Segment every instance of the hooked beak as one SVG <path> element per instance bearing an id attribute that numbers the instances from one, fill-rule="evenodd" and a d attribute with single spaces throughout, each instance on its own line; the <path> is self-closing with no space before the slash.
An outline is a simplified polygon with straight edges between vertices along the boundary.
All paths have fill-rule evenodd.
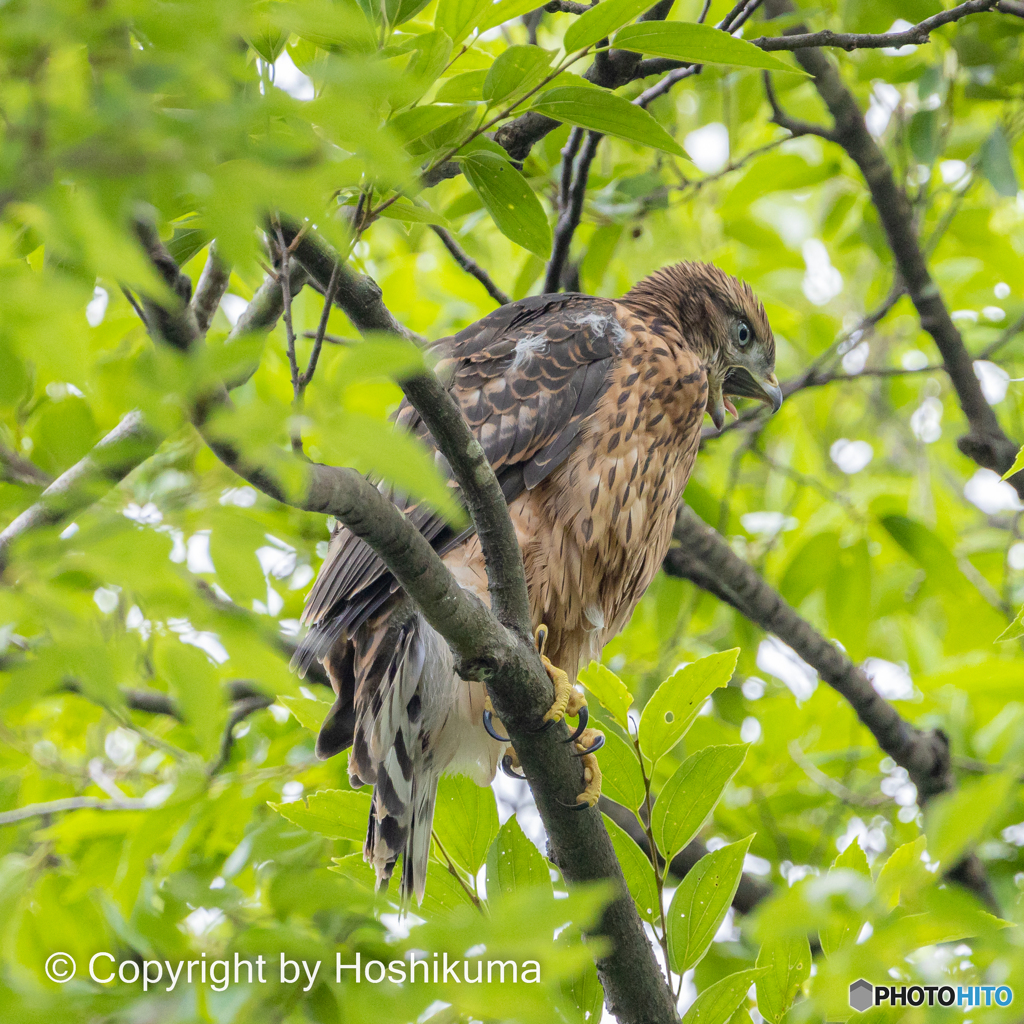
<path id="1" fill-rule="evenodd" d="M 761 377 L 755 375 L 745 367 L 733 366 L 727 372 L 722 389 L 724 394 L 751 398 L 771 405 L 773 414 L 778 411 L 783 401 L 783 394 L 774 373 Z"/>

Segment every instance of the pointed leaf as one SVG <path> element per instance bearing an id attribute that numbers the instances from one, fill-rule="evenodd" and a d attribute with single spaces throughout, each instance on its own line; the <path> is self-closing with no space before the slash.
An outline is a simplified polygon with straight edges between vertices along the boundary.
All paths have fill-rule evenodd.
<path id="1" fill-rule="evenodd" d="M 726 1024 L 741 1005 L 751 985 L 764 974 L 764 968 L 752 968 L 729 975 L 700 993 L 682 1019 L 681 1024 Z"/>
<path id="2" fill-rule="evenodd" d="M 537 85 L 549 71 L 554 53 L 533 45 L 516 45 L 508 48 L 499 55 L 487 73 L 482 92 L 482 98 L 490 104 L 496 103 L 515 93 L 525 92 Z"/>
<path id="3" fill-rule="evenodd" d="M 742 765 L 747 749 L 746 745 L 708 746 L 686 759 L 664 786 L 655 804 L 652 815 L 652 830 L 659 849 L 666 860 L 670 860 L 693 839 L 712 813 L 726 786 Z"/>
<path id="4" fill-rule="evenodd" d="M 502 896 L 526 887 L 541 886 L 551 890 L 550 874 L 546 861 L 518 824 L 517 818 L 513 814 L 499 830 L 487 856 L 486 880 L 488 901 L 500 900 Z"/>
<path id="5" fill-rule="evenodd" d="M 616 34 L 613 44 L 617 49 L 625 49 L 650 55 L 677 59 L 697 64 L 717 64 L 748 67 L 805 74 L 800 69 L 744 40 L 735 38 L 727 32 L 707 25 L 684 22 L 651 21 L 627 26 Z"/>
<path id="6" fill-rule="evenodd" d="M 605 743 L 600 752 L 600 764 L 602 776 L 602 794 L 632 810 L 637 810 L 644 801 L 646 793 L 639 761 L 635 750 L 615 733 L 609 730 L 605 734 Z"/>
<path id="7" fill-rule="evenodd" d="M 613 93 L 600 89 L 566 86 L 541 92 L 533 105 L 532 109 L 562 122 L 610 135 L 645 146 L 649 146 L 685 158 L 685 152 L 666 130 L 644 109 Z"/>
<path id="8" fill-rule="evenodd" d="M 673 748 L 691 726 L 706 698 L 717 688 L 727 685 L 734 672 L 739 652 L 739 648 L 716 653 L 682 667 L 661 684 L 644 707 L 639 728 L 639 738 L 643 753 L 654 762 Z"/>
<path id="9" fill-rule="evenodd" d="M 563 37 L 563 45 L 566 52 L 571 53 L 592 45 L 634 19 L 650 7 L 650 0 L 603 0 L 599 4 L 579 16 L 566 30 Z"/>
<path id="10" fill-rule="evenodd" d="M 300 800 L 287 803 L 269 803 L 270 807 L 290 822 L 331 839 L 343 839 L 361 842 L 365 839 L 371 799 L 369 794 L 342 790 L 320 790 Z"/>
<path id="11" fill-rule="evenodd" d="M 434 829 L 448 854 L 460 866 L 474 875 L 484 863 L 489 849 L 499 830 L 495 797 L 490 787 L 481 787 L 465 776 L 442 776 L 438 788 L 434 824 Z"/>
<path id="12" fill-rule="evenodd" d="M 321 726 L 332 706 L 330 702 L 311 699 L 305 697 L 277 696 L 277 702 L 287 707 L 295 718 L 302 726 L 315 734 L 319 732 Z"/>
<path id="13" fill-rule="evenodd" d="M 641 917 L 652 924 L 660 917 L 657 888 L 653 867 L 641 848 L 622 828 L 606 815 L 602 815 L 628 888 Z"/>
<path id="14" fill-rule="evenodd" d="M 673 970 L 680 974 L 697 964 L 707 952 L 730 906 L 741 878 L 745 856 L 753 836 L 723 847 L 702 857 L 687 874 L 676 890 L 667 915 L 667 931 L 670 962 Z"/>
<path id="15" fill-rule="evenodd" d="M 466 177 L 483 202 L 499 230 L 510 240 L 545 259 L 551 249 L 551 230 L 542 206 L 523 175 L 507 160 L 492 153 L 481 150 L 462 158 L 462 164 Z"/>
<path id="16" fill-rule="evenodd" d="M 793 1002 L 800 987 L 810 976 L 811 962 L 811 952 L 807 937 L 803 935 L 794 937 L 775 937 L 762 944 L 756 962 L 757 966 L 765 968 L 767 972 L 758 979 L 756 985 L 758 1010 L 769 1024 L 779 1024 Z"/>
<path id="17" fill-rule="evenodd" d="M 628 711 L 633 702 L 633 697 L 619 678 L 605 666 L 592 660 L 585 669 L 579 673 L 578 680 L 597 698 L 599 702 L 622 728 L 628 730 Z"/>

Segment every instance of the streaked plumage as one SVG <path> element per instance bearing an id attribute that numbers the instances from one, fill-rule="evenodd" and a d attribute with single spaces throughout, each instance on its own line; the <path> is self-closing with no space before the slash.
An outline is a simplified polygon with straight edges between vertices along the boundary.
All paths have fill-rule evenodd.
<path id="1" fill-rule="evenodd" d="M 572 294 L 536 296 L 507 305 L 435 346 L 438 374 L 453 394 L 500 480 L 524 556 L 533 620 L 549 627 L 547 655 L 571 677 L 623 628 L 666 555 L 678 501 L 694 464 L 705 410 L 720 424 L 730 393 L 782 401 L 773 377 L 774 341 L 763 308 L 748 287 L 707 264 L 677 264 L 645 279 L 619 301 Z M 297 656 L 300 666 L 320 658 L 329 671 L 338 698 L 318 738 L 317 753 L 325 758 L 351 745 L 350 771 L 354 781 L 375 786 L 365 854 L 384 883 L 403 852 L 402 895 L 423 892 L 437 780 L 442 772 L 462 773 L 488 785 L 506 746 L 489 737 L 480 724 L 486 695 L 483 685 L 456 678 L 451 653 L 367 545 L 339 526 L 307 603 L 305 618 L 310 627 Z M 486 574 L 477 537 L 470 529 L 458 534 L 429 511 L 396 498 L 462 584 L 488 602 Z M 403 402 L 396 418 L 399 426 L 432 443 L 415 409 Z"/>

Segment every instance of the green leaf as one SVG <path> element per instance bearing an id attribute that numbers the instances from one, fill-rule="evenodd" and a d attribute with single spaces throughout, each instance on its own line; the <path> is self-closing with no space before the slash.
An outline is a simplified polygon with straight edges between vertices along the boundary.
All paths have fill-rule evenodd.
<path id="1" fill-rule="evenodd" d="M 432 914 L 447 914 L 454 910 L 474 906 L 469 894 L 466 889 L 452 873 L 447 866 L 432 860 L 428 863 L 424 897 L 422 908 L 425 912 Z"/>
<path id="2" fill-rule="evenodd" d="M 1006 197 L 1015 197 L 1020 189 L 1014 168 L 1011 150 L 1005 133 L 1001 125 L 997 125 L 984 143 L 981 150 L 981 165 L 983 172 L 990 183 L 999 194 Z"/>
<path id="3" fill-rule="evenodd" d="M 628 711 L 633 702 L 633 697 L 619 678 L 608 668 L 596 661 L 591 661 L 588 666 L 579 673 L 578 679 L 598 700 L 601 705 L 611 714 L 613 718 L 623 729 L 628 731 Z"/>
<path id="4" fill-rule="evenodd" d="M 390 22 L 393 26 L 401 25 L 412 18 L 428 4 L 431 0 L 400 0 L 397 7 L 397 12 L 391 17 Z"/>
<path id="5" fill-rule="evenodd" d="M 541 81 L 550 69 L 553 53 L 535 45 L 516 45 L 508 48 L 498 56 L 487 73 L 481 96 L 492 106 L 515 93 L 527 92 Z"/>
<path id="6" fill-rule="evenodd" d="M 810 977 L 811 963 L 811 953 L 807 935 L 791 937 L 774 937 L 763 943 L 757 958 L 756 965 L 766 969 L 766 973 L 757 979 L 756 985 L 758 1010 L 769 1024 L 779 1024 L 794 1000 L 801 986 Z"/>
<path id="7" fill-rule="evenodd" d="M 627 26 L 617 33 L 613 42 L 615 48 L 702 64 L 717 64 L 757 68 L 806 74 L 800 69 L 744 40 L 736 38 L 724 31 L 707 25 L 685 22 L 650 21 Z"/>
<path id="8" fill-rule="evenodd" d="M 414 141 L 452 121 L 462 116 L 468 108 L 465 104 L 426 104 L 396 114 L 388 123 L 406 142 Z"/>
<path id="9" fill-rule="evenodd" d="M 381 216 L 411 223 L 433 224 L 447 228 L 451 227 L 450 223 L 441 215 L 435 212 L 428 207 L 417 205 L 405 199 L 400 199 L 381 210 Z"/>
<path id="10" fill-rule="evenodd" d="M 603 0 L 594 7 L 579 16 L 566 30 L 563 37 L 563 45 L 566 52 L 571 53 L 589 46 L 597 42 L 632 20 L 650 7 L 650 0 Z"/>
<path id="11" fill-rule="evenodd" d="M 726 786 L 740 768 L 746 755 L 747 745 L 707 746 L 684 761 L 664 786 L 656 801 L 652 815 L 652 830 L 659 849 L 666 860 L 670 860 L 694 838 L 712 813 Z"/>
<path id="12" fill-rule="evenodd" d="M 660 916 L 656 881 L 652 864 L 638 844 L 616 823 L 606 815 L 602 814 L 606 828 L 610 837 L 628 889 L 633 899 L 640 917 L 653 924 Z"/>
<path id="13" fill-rule="evenodd" d="M 522 888 L 538 886 L 551 891 L 551 880 L 547 862 L 534 845 L 524 834 L 513 814 L 500 829 L 487 855 L 486 870 L 487 900 L 495 901 Z"/>
<path id="14" fill-rule="evenodd" d="M 740 649 L 736 648 L 707 656 L 685 666 L 661 683 L 644 708 L 639 725 L 639 738 L 642 752 L 655 763 L 681 740 L 694 721 L 704 702 L 715 689 L 727 685 L 734 673 Z"/>
<path id="15" fill-rule="evenodd" d="M 371 801 L 370 795 L 347 790 L 320 790 L 294 802 L 284 803 L 268 802 L 270 807 L 287 820 L 308 830 L 332 839 L 350 840 L 361 843 L 365 840 Z"/>
<path id="16" fill-rule="evenodd" d="M 602 776 L 602 794 L 632 810 L 637 810 L 644 801 L 646 795 L 641 769 L 635 749 L 610 730 L 605 733 L 605 743 L 600 752 L 600 764 Z"/>
<path id="17" fill-rule="evenodd" d="M 1024 470 L 1024 446 L 1022 446 L 1009 470 L 1002 476 L 1002 480 L 1007 480 L 1018 472 Z"/>
<path id="18" fill-rule="evenodd" d="M 499 2 L 486 4 L 482 7 L 477 19 L 477 30 L 481 33 L 515 19 L 536 9 L 536 0 L 499 0 Z"/>
<path id="19" fill-rule="evenodd" d="M 751 985 L 764 974 L 764 968 L 753 968 L 730 974 L 701 992 L 682 1018 L 681 1024 L 726 1024 L 741 1005 Z"/>
<path id="20" fill-rule="evenodd" d="M 753 836 L 735 842 L 703 856 L 686 875 L 674 894 L 667 916 L 667 932 L 670 963 L 674 971 L 680 974 L 694 966 L 704 957 L 728 911 L 742 876 L 744 859 Z"/>
<path id="21" fill-rule="evenodd" d="M 322 724 L 332 706 L 332 703 L 303 697 L 277 696 L 277 702 L 288 708 L 300 725 L 315 734 L 319 733 Z"/>
<path id="22" fill-rule="evenodd" d="M 486 10 L 489 5 L 487 0 L 439 0 L 435 23 L 435 27 L 444 30 L 455 44 L 459 44 L 474 28 L 478 19 Z"/>
<path id="23" fill-rule="evenodd" d="M 624 140 L 664 151 L 685 158 L 685 152 L 666 130 L 644 109 L 613 93 L 603 90 L 570 86 L 541 91 L 531 109 L 568 124 L 615 136 Z"/>
<path id="24" fill-rule="evenodd" d="M 995 642 L 1004 642 L 1018 639 L 1024 635 L 1024 606 L 1022 606 L 1013 622 L 997 637 Z"/>
<path id="25" fill-rule="evenodd" d="M 930 529 L 917 521 L 901 515 L 889 515 L 881 518 L 880 522 L 898 544 L 926 570 L 937 582 L 949 586 L 963 586 L 963 577 L 958 568 L 954 556 L 946 544 Z"/>
<path id="26" fill-rule="evenodd" d="M 437 92 L 435 97 L 438 102 L 454 103 L 483 100 L 483 86 L 489 72 L 489 69 L 478 69 L 453 76 L 444 82 Z"/>
<path id="27" fill-rule="evenodd" d="M 477 151 L 461 159 L 466 177 L 483 202 L 499 230 L 513 242 L 544 258 L 549 254 L 551 246 L 551 232 L 549 223 L 539 200 L 524 177 L 508 160 L 486 151 Z"/>
<path id="28" fill-rule="evenodd" d="M 982 779 L 966 781 L 954 792 L 940 794 L 928 802 L 925 818 L 928 854 L 934 860 L 938 860 L 944 870 L 950 869 L 987 834 L 998 813 L 1002 809 L 1015 785 L 1013 772 L 1002 772 Z"/>
<path id="29" fill-rule="evenodd" d="M 495 798 L 491 788 L 478 786 L 465 776 L 442 776 L 438 788 L 434 824 L 434 829 L 445 849 L 455 863 L 474 875 L 484 863 L 489 849 L 499 830 Z"/>

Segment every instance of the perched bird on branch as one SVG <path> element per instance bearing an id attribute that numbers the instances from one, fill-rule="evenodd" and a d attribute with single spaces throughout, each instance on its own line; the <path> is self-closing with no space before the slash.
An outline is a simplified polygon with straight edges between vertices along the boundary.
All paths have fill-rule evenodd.
<path id="1" fill-rule="evenodd" d="M 720 429 L 735 396 L 749 397 L 779 408 L 783 397 L 774 375 L 775 343 L 763 307 L 749 287 L 710 264 L 687 262 L 668 267 L 643 280 L 618 302 L 579 294 L 548 294 L 512 302 L 433 347 L 439 376 L 457 402 L 500 481 L 524 557 L 532 616 L 557 698 L 548 719 L 580 715 L 575 738 L 587 769 L 580 807 L 593 806 L 599 794 L 600 773 L 593 753 L 604 737 L 586 728 L 586 703 L 573 685 L 579 669 L 623 629 L 667 552 L 679 500 L 695 462 L 705 412 Z M 318 737 L 317 754 L 324 759 L 352 746 L 349 768 L 353 783 L 375 786 L 364 854 L 385 885 L 402 855 L 401 894 L 423 896 L 438 778 L 443 772 L 467 774 L 482 786 L 491 783 L 498 765 L 515 760 L 490 713 L 485 686 L 456 676 L 451 651 L 369 547 L 339 524 L 306 605 L 307 633 L 295 658 L 301 671 L 316 658 L 325 664 L 337 696 Z M 489 604 L 487 576 L 479 542 L 471 528 L 457 531 L 427 508 L 409 504 L 404 511 L 439 552 L 459 583 Z M 397 414 L 398 425 L 433 444 L 416 410 L 405 401 Z"/>

